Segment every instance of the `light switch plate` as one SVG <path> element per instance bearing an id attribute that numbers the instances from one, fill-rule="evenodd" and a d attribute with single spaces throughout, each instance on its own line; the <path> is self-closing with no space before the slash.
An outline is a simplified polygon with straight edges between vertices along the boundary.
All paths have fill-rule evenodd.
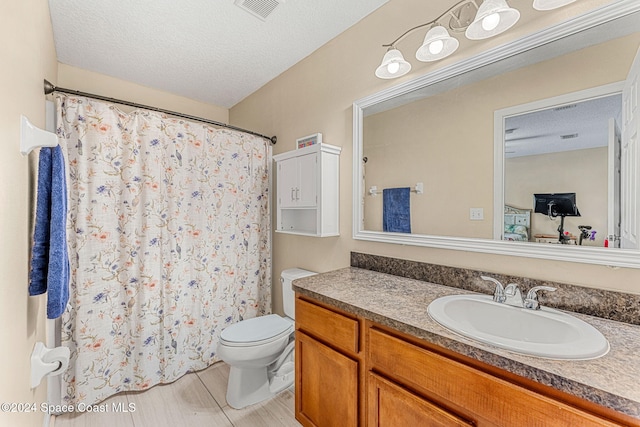
<path id="1" fill-rule="evenodd" d="M 484 218 L 483 208 L 470 208 L 470 220 L 483 220 Z"/>

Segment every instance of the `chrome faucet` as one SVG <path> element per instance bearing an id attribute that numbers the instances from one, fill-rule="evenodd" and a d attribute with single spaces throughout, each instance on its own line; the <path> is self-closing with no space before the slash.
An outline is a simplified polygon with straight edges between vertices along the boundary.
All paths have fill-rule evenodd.
<path id="1" fill-rule="evenodd" d="M 505 288 L 497 279 L 487 276 L 481 276 L 481 279 L 493 282 L 496 286 L 493 297 L 493 300 L 499 303 L 504 303 L 512 306 L 529 309 L 537 310 L 541 309 L 539 303 L 537 296 L 537 291 L 542 290 L 551 291 L 555 291 L 556 288 L 545 286 L 535 286 L 528 291 L 526 298 L 523 298 L 522 293 L 518 285 L 514 283 L 508 284 Z"/>
<path id="2" fill-rule="evenodd" d="M 539 310 L 540 307 L 537 295 L 537 291 L 540 290 L 551 291 L 555 291 L 557 288 L 546 286 L 535 286 L 529 290 L 526 297 L 524 301 L 524 307 L 528 309 Z"/>
<path id="3" fill-rule="evenodd" d="M 496 286 L 493 297 L 493 301 L 501 303 L 505 302 L 506 298 L 505 294 L 505 290 L 502 284 L 496 279 L 491 277 L 485 276 L 481 276 L 481 279 L 484 280 L 493 282 Z"/>

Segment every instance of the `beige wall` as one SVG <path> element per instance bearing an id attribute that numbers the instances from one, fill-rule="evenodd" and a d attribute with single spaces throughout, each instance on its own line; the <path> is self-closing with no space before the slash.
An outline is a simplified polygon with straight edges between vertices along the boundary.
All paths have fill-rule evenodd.
<path id="1" fill-rule="evenodd" d="M 47 0 L 24 0 L 20 1 L 4 1 L 0 7 L 2 22 L 0 26 L 0 57 L 2 61 L 0 68 L 0 80 L 2 99 L 0 106 L 0 142 L 2 149 L 0 160 L 0 262 L 0 340 L 2 347 L 0 354 L 0 402 L 40 403 L 45 401 L 46 388 L 42 385 L 35 390 L 30 390 L 30 354 L 36 341 L 44 341 L 45 323 L 45 299 L 41 297 L 28 297 L 28 246 L 30 207 L 30 189 L 29 162 L 33 160 L 19 154 L 20 114 L 27 116 L 31 122 L 40 127 L 45 126 L 45 100 L 42 83 L 44 77 L 55 83 L 56 79 L 56 59 Z M 0 412 L 0 426 L 41 426 L 44 415 L 40 412 L 19 414 Z"/>
<path id="2" fill-rule="evenodd" d="M 381 188 L 414 186 L 417 182 L 424 182 L 424 195 L 411 194 L 412 233 L 493 239 L 493 189 L 494 111 L 624 80 L 640 43 L 640 32 L 627 36 L 436 95 L 383 112 L 365 117 L 363 125 L 364 155 L 368 160 L 365 166 L 365 190 L 374 185 Z M 574 220 L 581 223 L 594 225 L 594 212 L 603 219 L 596 226 L 602 237 L 606 232 L 606 168 L 602 180 L 598 185 L 604 185 L 604 194 L 599 194 L 600 208 L 587 210 L 586 200 L 595 202 L 591 185 L 582 187 L 580 200 L 583 212 L 592 212 L 590 222 Z M 382 197 L 366 196 L 364 211 L 365 230 L 382 231 Z M 593 169 L 575 156 L 568 155 L 567 163 L 559 169 L 554 169 L 551 163 L 537 171 L 562 171 L 565 176 L 574 171 L 576 176 L 586 174 L 593 178 Z M 482 222 L 469 220 L 469 208 L 484 208 L 484 218 Z M 506 175 L 506 185 L 532 181 L 517 180 L 517 175 L 512 172 Z M 523 203 L 513 205 L 522 208 L 531 207 L 531 193 Z M 572 233 L 577 234 L 577 225 L 568 220 L 567 227 L 572 226 Z M 558 175 L 542 174 L 545 182 Z M 606 166 L 607 150 L 602 155 L 602 165 Z M 519 188 L 521 194 L 533 187 Z M 522 164 L 528 157 L 515 163 Z"/>
<path id="3" fill-rule="evenodd" d="M 60 63 L 58 67 L 58 87 L 65 88 L 123 100 L 185 114 L 209 119 L 224 123 L 229 123 L 229 111 L 225 108 L 193 100 L 180 96 L 143 86 L 123 80 Z M 134 108 L 118 105 L 123 111 L 130 111 Z"/>
<path id="4" fill-rule="evenodd" d="M 501 96 L 486 96 L 485 84 L 473 85 L 434 96 L 381 113 L 366 117 L 363 124 L 364 154 L 368 159 L 365 165 L 365 190 L 375 185 L 378 189 L 413 186 L 420 181 L 424 186 L 424 195 L 410 194 L 412 233 L 461 237 L 492 238 L 493 168 L 493 107 Z M 364 218 L 366 230 L 382 231 L 382 197 L 366 195 L 365 199 Z M 469 211 L 471 207 L 484 209 L 485 221 L 469 221 Z"/>
<path id="5" fill-rule="evenodd" d="M 277 275 L 284 269 L 296 266 L 322 272 L 348 266 L 350 251 L 355 251 L 494 272 L 500 272 L 601 288 L 614 289 L 640 293 L 640 270 L 513 257 L 359 241 L 352 239 L 352 103 L 358 99 L 458 60 L 465 55 L 543 27 L 607 1 L 591 1 L 577 2 L 554 13 L 539 14 L 544 21 L 515 28 L 509 33 L 490 41 L 473 44 L 465 42 L 458 53 L 439 64 L 423 64 L 411 59 L 424 34 L 409 37 L 398 45 L 415 68 L 408 75 L 393 81 L 384 81 L 376 78 L 373 74 L 385 50 L 379 46 L 394 39 L 406 29 L 423 22 L 429 16 L 437 16 L 437 10 L 428 10 L 434 6 L 420 0 L 392 0 L 385 5 L 235 106 L 230 111 L 231 123 L 278 136 L 279 143 L 274 147 L 274 154 L 295 149 L 295 138 L 322 131 L 325 143 L 341 146 L 340 169 L 340 237 L 317 238 L 275 234 L 273 243 L 274 289 L 274 309 L 281 310 L 281 297 Z M 492 170 L 482 172 L 482 179 L 492 179 Z"/>
<path id="6" fill-rule="evenodd" d="M 564 229 L 579 237 L 578 225 L 589 225 L 597 232 L 594 241 L 583 240 L 583 245 L 603 247 L 607 231 L 607 189 L 607 147 L 596 148 L 508 159 L 505 163 L 505 204 L 528 209 L 532 209 L 532 195 L 536 193 L 576 192 L 576 203 L 582 217 L 565 217 Z M 530 238 L 536 234 L 557 235 L 557 230 L 561 219 L 550 220 L 546 215 L 532 214 Z"/>

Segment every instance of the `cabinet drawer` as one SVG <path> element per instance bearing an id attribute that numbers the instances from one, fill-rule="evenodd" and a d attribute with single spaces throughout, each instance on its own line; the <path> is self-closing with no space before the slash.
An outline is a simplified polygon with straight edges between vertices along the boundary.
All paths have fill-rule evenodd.
<path id="1" fill-rule="evenodd" d="M 393 379 L 421 392 L 443 405 L 461 408 L 477 416 L 478 425 L 515 426 L 519 425 L 536 426 L 547 426 L 552 419 L 554 426 L 580 427 L 613 426 L 618 425 L 537 393 L 445 357 L 374 328 L 369 328 L 368 352 L 372 369 L 384 372 Z"/>
<path id="2" fill-rule="evenodd" d="M 355 354 L 359 352 L 359 325 L 358 320 L 343 315 L 298 298 L 297 297 L 295 310 L 296 316 L 296 328 L 320 339 L 341 350 Z"/>
<path id="3" fill-rule="evenodd" d="M 375 427 L 418 426 L 443 427 L 456 427 L 473 426 L 474 424 L 420 397 L 373 373 L 368 373 L 368 426 Z"/>

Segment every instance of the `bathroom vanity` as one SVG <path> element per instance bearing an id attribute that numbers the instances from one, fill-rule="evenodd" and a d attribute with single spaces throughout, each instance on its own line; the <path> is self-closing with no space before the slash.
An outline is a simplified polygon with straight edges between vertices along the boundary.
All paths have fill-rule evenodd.
<path id="1" fill-rule="evenodd" d="M 454 426 L 513 426 L 517 425 L 564 426 L 640 426 L 640 389 L 636 382 L 640 375 L 640 326 L 578 315 L 603 333 L 611 343 L 611 352 L 598 359 L 573 361 L 544 359 L 512 353 L 456 335 L 433 321 L 426 312 L 428 304 L 438 297 L 470 292 L 464 290 L 351 267 L 294 281 L 296 295 L 296 418 L 305 426 L 388 426 L 421 425 Z"/>

